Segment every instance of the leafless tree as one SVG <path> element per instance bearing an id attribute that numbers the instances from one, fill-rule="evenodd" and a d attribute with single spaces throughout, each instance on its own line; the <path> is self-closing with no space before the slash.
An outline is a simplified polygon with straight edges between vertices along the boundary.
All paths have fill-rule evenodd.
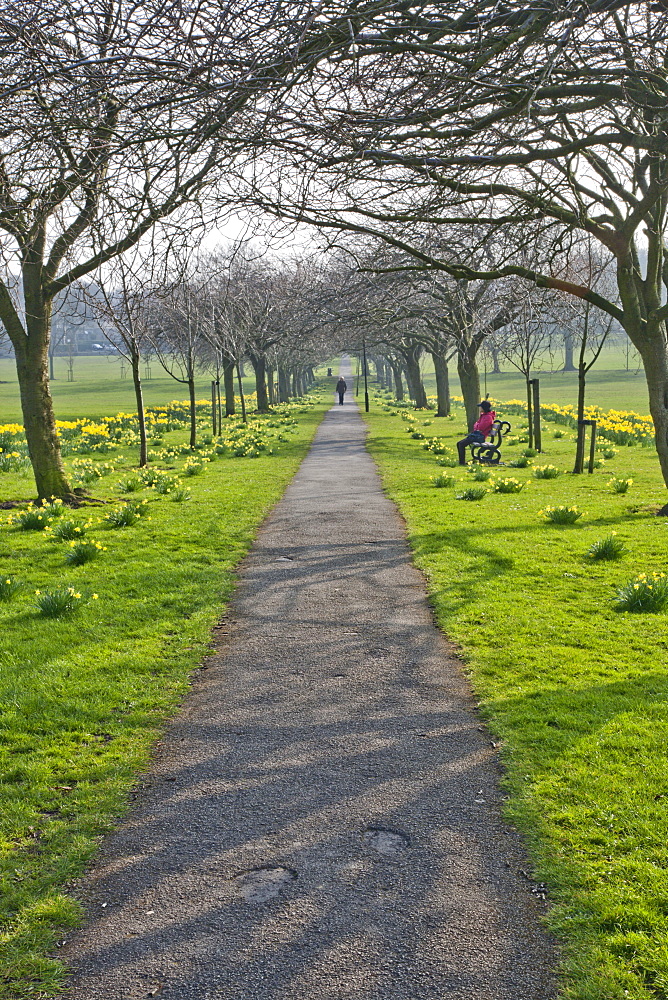
<path id="1" fill-rule="evenodd" d="M 151 296 L 151 268 L 146 266 L 146 257 L 136 255 L 131 258 L 127 254 L 114 260 L 101 280 L 93 282 L 78 282 L 72 288 L 93 312 L 104 337 L 129 362 L 135 395 L 140 443 L 139 466 L 144 467 L 148 460 L 146 426 L 140 365 L 142 359 L 151 349 L 150 329 L 155 306 Z"/>
<path id="2" fill-rule="evenodd" d="M 206 197 L 217 187 L 219 213 L 235 199 L 227 184 L 226 165 L 240 149 L 266 142 L 268 128 L 275 128 L 283 94 L 322 59 L 352 45 L 347 4 L 240 0 L 227 4 L 206 0 L 189 7 L 178 0 L 147 0 L 139 5 L 122 0 L 24 0 L 20 3 L 0 2 L 0 251 L 22 279 L 19 295 L 0 280 L 0 318 L 14 346 L 25 429 L 39 496 L 73 497 L 62 466 L 48 381 L 47 358 L 53 300 L 66 288 L 137 244 L 161 219 L 178 219 L 188 227 L 202 220 Z"/>
<path id="3" fill-rule="evenodd" d="M 565 292 L 601 309 L 621 324 L 643 360 L 661 470 L 668 485 L 668 268 L 665 261 L 668 200 L 667 100 L 668 11 L 663 4 L 641 5 L 621 2 L 550 4 L 532 0 L 519 8 L 486 0 L 461 1 L 441 6 L 421 2 L 380 7 L 372 18 L 355 21 L 355 47 L 326 76 L 324 65 L 294 97 L 292 133 L 283 140 L 289 164 L 299 155 L 304 166 L 298 180 L 282 169 L 278 148 L 272 161 L 258 154 L 249 199 L 289 218 L 312 222 L 328 232 L 370 232 L 430 267 L 467 279 L 492 279 L 515 275 L 539 286 Z M 614 256 L 617 292 L 611 299 L 578 278 L 564 278 L 561 261 L 527 264 L 523 239 L 531 237 L 567 249 L 575 234 L 589 234 Z M 457 260 L 415 240 L 416 227 L 460 224 L 470 234 L 469 251 L 475 245 L 472 216 L 478 231 L 508 234 L 491 266 L 472 265 L 469 252 L 461 252 Z"/>
<path id="4" fill-rule="evenodd" d="M 147 310 L 148 338 L 163 369 L 174 380 L 188 387 L 190 422 L 189 444 L 192 450 L 197 444 L 196 373 L 205 366 L 206 345 L 211 343 L 212 314 L 211 301 L 207 295 L 206 282 L 198 271 L 196 262 L 192 268 L 184 267 L 169 281 L 160 287 L 152 288 Z"/>

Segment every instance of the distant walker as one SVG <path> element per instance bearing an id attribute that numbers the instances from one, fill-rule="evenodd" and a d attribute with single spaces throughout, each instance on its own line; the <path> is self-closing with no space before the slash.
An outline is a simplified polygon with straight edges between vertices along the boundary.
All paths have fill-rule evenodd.
<path id="1" fill-rule="evenodd" d="M 338 381 L 336 387 L 336 391 L 339 397 L 339 405 L 344 405 L 344 396 L 347 389 L 347 385 L 343 377 L 341 376 Z"/>

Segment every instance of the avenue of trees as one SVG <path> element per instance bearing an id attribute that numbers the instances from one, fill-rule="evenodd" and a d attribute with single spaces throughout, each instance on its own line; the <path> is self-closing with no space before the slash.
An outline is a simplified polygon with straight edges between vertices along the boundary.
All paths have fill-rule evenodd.
<path id="1" fill-rule="evenodd" d="M 449 406 L 449 365 L 456 365 L 470 421 L 480 396 L 478 357 L 509 358 L 528 379 L 536 355 L 560 342 L 568 367 L 577 367 L 583 404 L 586 375 L 607 337 L 623 329 L 642 359 L 661 470 L 668 485 L 668 265 L 665 249 L 668 198 L 668 9 L 662 5 L 532 0 L 518 8 L 494 2 L 353 2 L 295 3 L 203 0 L 188 10 L 178 0 L 62 2 L 28 0 L 20 5 L 0 3 L 0 59 L 3 67 L 0 154 L 0 231 L 7 276 L 0 284 L 0 318 L 15 350 L 26 431 L 39 495 L 71 496 L 60 459 L 48 384 L 48 357 L 53 301 L 70 285 L 95 279 L 106 291 L 107 326 L 122 329 L 138 332 L 189 386 L 196 356 L 229 391 L 242 358 L 254 367 L 261 411 L 271 405 L 276 380 L 283 396 L 289 371 L 305 371 L 328 342 L 356 348 L 364 337 L 385 382 L 424 406 L 419 359 L 430 353 L 436 373 L 440 416 Z M 124 259 L 158 230 L 196 249 L 203 230 L 240 211 L 269 214 L 280 227 L 310 227 L 325 252 L 322 265 L 313 258 L 278 262 L 260 253 L 166 268 L 140 313 L 114 262 Z"/>

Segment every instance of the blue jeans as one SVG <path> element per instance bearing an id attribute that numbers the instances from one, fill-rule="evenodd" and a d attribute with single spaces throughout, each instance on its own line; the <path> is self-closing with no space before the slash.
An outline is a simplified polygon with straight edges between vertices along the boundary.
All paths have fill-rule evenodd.
<path id="1" fill-rule="evenodd" d="M 463 439 L 457 442 L 457 446 L 459 457 L 459 462 L 462 466 L 466 464 L 466 448 L 472 444 L 482 444 L 485 440 L 485 436 L 479 431 L 473 431 Z"/>

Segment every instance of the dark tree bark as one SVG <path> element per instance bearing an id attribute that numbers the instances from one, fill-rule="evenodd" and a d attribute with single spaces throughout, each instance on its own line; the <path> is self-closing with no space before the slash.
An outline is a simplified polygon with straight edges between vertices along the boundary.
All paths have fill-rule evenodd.
<path id="1" fill-rule="evenodd" d="M 14 344 L 23 420 L 30 458 L 33 466 L 39 500 L 57 497 L 70 502 L 75 499 L 64 470 L 48 378 L 48 333 L 50 322 L 50 303 L 44 303 L 37 294 L 26 301 L 32 301 L 33 311 L 25 317 L 28 335 L 15 339 Z"/>
<path id="2" fill-rule="evenodd" d="M 405 362 L 405 367 L 406 375 L 409 385 L 409 389 L 416 408 L 420 409 L 428 407 L 428 403 L 420 369 L 419 360 L 422 349 L 421 345 L 414 344 L 402 348 L 401 352 Z"/>
<path id="3" fill-rule="evenodd" d="M 477 346 L 469 341 L 461 341 L 458 346 L 457 357 L 457 367 L 465 407 L 468 431 L 471 432 L 478 417 L 479 404 L 481 399 L 480 378 L 477 362 Z"/>
<path id="4" fill-rule="evenodd" d="M 280 403 L 287 403 L 289 400 L 289 374 L 285 368 L 279 365 L 278 370 L 279 394 Z"/>
<path id="5" fill-rule="evenodd" d="M 434 364 L 437 393 L 437 408 L 436 417 L 444 417 L 449 416 L 451 411 L 448 362 L 444 354 L 432 350 L 431 354 Z"/>
<path id="6" fill-rule="evenodd" d="M 398 361 L 391 361 L 390 364 L 392 369 L 394 381 L 394 391 L 396 400 L 402 402 L 405 398 L 401 366 Z"/>
<path id="7" fill-rule="evenodd" d="M 249 355 L 255 374 L 257 402 L 257 411 L 261 413 L 269 413 L 269 399 L 267 390 L 266 365 L 266 359 L 262 354 L 250 352 Z"/>
<path id="8" fill-rule="evenodd" d="M 223 360 L 223 376 L 225 399 L 225 411 L 226 417 L 234 416 L 236 412 L 235 401 L 234 378 L 235 364 L 233 360 Z"/>
<path id="9" fill-rule="evenodd" d="M 189 444 L 191 449 L 194 449 L 196 445 L 197 426 L 196 421 L 196 397 L 194 373 L 191 372 L 187 381 L 189 393 L 190 427 L 190 433 Z"/>
<path id="10" fill-rule="evenodd" d="M 134 349 L 131 353 L 131 363 L 133 382 L 136 400 L 136 404 L 140 441 L 140 446 L 139 467 L 142 468 L 147 465 L 147 441 L 144 404 L 140 372 L 140 355 L 138 350 Z"/>

